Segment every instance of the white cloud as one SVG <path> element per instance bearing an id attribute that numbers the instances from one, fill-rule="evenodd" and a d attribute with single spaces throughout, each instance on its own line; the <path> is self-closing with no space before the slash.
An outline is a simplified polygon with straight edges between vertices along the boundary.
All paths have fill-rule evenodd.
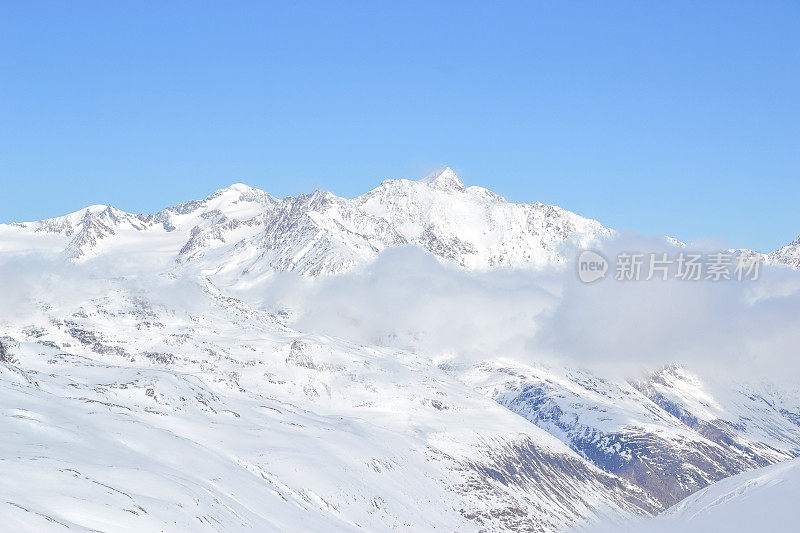
<path id="1" fill-rule="evenodd" d="M 409 247 L 388 250 L 367 267 L 336 277 L 310 280 L 289 274 L 277 274 L 261 284 L 232 294 L 268 309 L 289 309 L 295 329 L 340 337 L 361 343 L 399 347 L 437 358 L 454 358 L 468 362 L 505 357 L 525 362 L 556 361 L 628 376 L 672 362 L 681 362 L 698 371 L 729 372 L 745 376 L 800 377 L 800 327 L 800 273 L 784 268 L 764 268 L 758 281 L 706 282 L 658 281 L 618 282 L 612 269 L 604 280 L 588 285 L 580 282 L 574 264 L 542 270 L 498 270 L 473 274 L 440 262 L 421 250 Z M 68 316 L 93 300 L 122 292 L 146 296 L 152 303 L 185 312 L 202 313 L 209 302 L 196 280 L 130 271 L 100 262 L 78 265 L 41 257 L 27 256 L 0 260 L 0 322 L 12 316 L 16 322 L 43 316 L 40 302 L 46 302 L 54 313 Z M 677 251 L 660 240 L 625 234 L 600 251 L 611 259 L 620 251 Z"/>
<path id="2" fill-rule="evenodd" d="M 795 327 L 800 308 L 800 273 L 783 268 L 762 268 L 760 280 L 720 282 L 654 281 L 622 282 L 614 280 L 611 270 L 605 280 L 589 285 L 579 282 L 574 265 L 537 271 L 511 270 L 470 273 L 439 262 L 415 248 L 390 249 L 364 269 L 333 278 L 309 281 L 282 274 L 257 291 L 268 307 L 288 307 L 295 317 L 293 326 L 302 331 L 325 333 L 360 342 L 400 347 L 435 357 L 450 356 L 471 362 L 500 356 L 528 362 L 553 360 L 615 374 L 633 375 L 676 361 L 699 371 L 728 372 L 749 376 L 800 375 L 796 347 L 800 346 L 800 328 Z M 679 253 L 663 241 L 630 234 L 608 243 L 602 251 L 610 259 L 622 250 Z"/>

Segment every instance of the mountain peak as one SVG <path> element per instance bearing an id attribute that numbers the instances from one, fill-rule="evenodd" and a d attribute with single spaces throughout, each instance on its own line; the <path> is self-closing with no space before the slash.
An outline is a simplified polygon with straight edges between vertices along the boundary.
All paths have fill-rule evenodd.
<path id="1" fill-rule="evenodd" d="M 235 202 L 242 200 L 249 201 L 253 201 L 261 203 L 271 203 L 274 199 L 266 192 L 242 183 L 235 183 L 227 187 L 219 190 L 206 198 L 207 201 L 222 198 Z"/>
<path id="2" fill-rule="evenodd" d="M 420 182 L 439 189 L 448 189 L 463 190 L 465 187 L 463 183 L 449 166 L 444 169 L 436 172 L 435 172 L 420 180 Z"/>
<path id="3" fill-rule="evenodd" d="M 223 194 L 229 192 L 247 193 L 259 190 L 242 183 L 233 183 L 233 184 L 223 189 L 218 190 L 213 194 L 216 195 Z"/>

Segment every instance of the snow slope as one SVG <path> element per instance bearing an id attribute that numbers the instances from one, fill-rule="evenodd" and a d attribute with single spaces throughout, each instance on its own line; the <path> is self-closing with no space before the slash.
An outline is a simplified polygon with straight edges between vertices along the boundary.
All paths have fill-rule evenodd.
<path id="1" fill-rule="evenodd" d="M 219 293 L 211 283 L 181 291 L 193 304 L 176 307 L 174 294 L 162 295 L 181 280 L 154 281 L 94 280 L 96 287 L 39 305 L 36 312 L 0 318 L 4 356 L 0 365 L 0 406 L 6 430 L 0 444 L 0 514 L 18 530 L 115 530 L 333 531 L 366 530 L 554 531 L 589 520 L 652 513 L 658 507 L 642 490 L 591 465 L 555 438 L 438 369 L 427 359 L 407 352 L 351 344 L 328 337 L 304 335 L 281 326 L 271 317 Z"/>
<path id="2" fill-rule="evenodd" d="M 800 514 L 797 504 L 800 499 L 800 459 L 795 459 L 722 480 L 696 493 L 670 508 L 655 519 L 641 524 L 640 531 L 685 531 L 689 532 L 714 531 L 742 532 L 747 531 L 788 531 L 796 529 Z"/>

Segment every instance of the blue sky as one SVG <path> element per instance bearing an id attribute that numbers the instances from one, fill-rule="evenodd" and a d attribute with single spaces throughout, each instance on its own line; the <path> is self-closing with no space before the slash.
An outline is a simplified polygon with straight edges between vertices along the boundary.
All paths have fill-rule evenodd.
<path id="1" fill-rule="evenodd" d="M 454 168 L 467 184 L 486 186 L 514 201 L 554 203 L 612 226 L 685 239 L 720 238 L 729 246 L 773 250 L 800 235 L 800 4 L 796 2 L 251 2 L 37 2 L 0 0 L 0 222 L 57 216 L 91 204 L 111 204 L 131 212 L 151 212 L 242 180 L 280 197 L 323 188 L 348 197 L 359 195 L 388 177 L 419 177 L 444 164 Z"/>

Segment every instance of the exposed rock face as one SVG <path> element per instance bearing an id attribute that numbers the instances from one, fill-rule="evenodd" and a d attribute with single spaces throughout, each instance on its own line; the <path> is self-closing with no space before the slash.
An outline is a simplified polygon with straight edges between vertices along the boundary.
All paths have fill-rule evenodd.
<path id="1" fill-rule="evenodd" d="M 720 387 L 703 381 L 678 366 L 670 366 L 643 381 L 633 382 L 603 380 L 583 371 L 556 368 L 507 366 L 483 363 L 469 370 L 462 378 L 513 411 L 559 438 L 583 457 L 605 471 L 634 483 L 665 508 L 706 486 L 723 478 L 800 455 L 800 427 L 796 414 L 800 409 L 800 399 L 796 393 L 728 383 Z"/>

